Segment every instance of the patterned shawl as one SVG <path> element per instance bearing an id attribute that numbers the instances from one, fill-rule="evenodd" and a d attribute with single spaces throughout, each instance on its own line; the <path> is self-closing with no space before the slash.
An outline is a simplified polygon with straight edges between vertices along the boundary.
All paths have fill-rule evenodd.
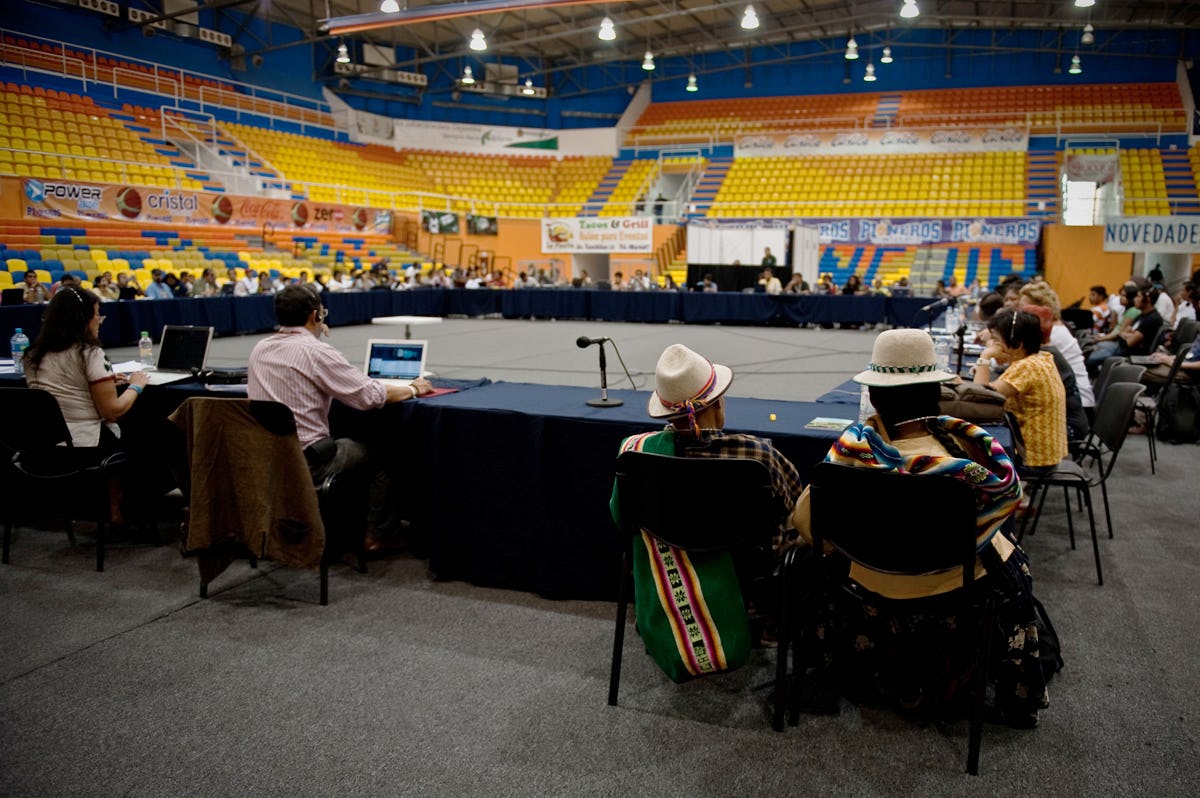
<path id="1" fill-rule="evenodd" d="M 948 476 L 969 482 L 975 489 L 977 508 L 977 550 L 982 550 L 1015 510 L 1022 496 L 1021 486 L 1014 463 L 999 443 L 984 429 L 965 420 L 943 415 L 928 420 L 929 427 L 937 426 L 950 435 L 963 449 L 970 459 L 941 455 L 904 456 L 890 443 L 884 440 L 876 428 L 877 421 L 874 417 L 865 424 L 854 424 L 846 428 L 827 454 L 826 461 L 836 464 L 892 470 L 902 473 Z"/>

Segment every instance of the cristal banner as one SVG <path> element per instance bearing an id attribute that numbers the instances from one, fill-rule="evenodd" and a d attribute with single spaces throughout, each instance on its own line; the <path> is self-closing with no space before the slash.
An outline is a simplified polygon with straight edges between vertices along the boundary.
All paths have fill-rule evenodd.
<path id="1" fill-rule="evenodd" d="M 818 229 L 820 242 L 833 244 L 922 245 L 945 243 L 962 243 L 1036 245 L 1040 234 L 1041 220 L 1034 218 L 994 218 L 968 217 L 958 218 L 841 219 L 837 220 L 819 219 L 797 220 L 797 224 Z"/>
<path id="2" fill-rule="evenodd" d="M 542 219 L 542 253 L 648 253 L 653 251 L 653 219 L 646 217 L 570 217 Z"/>
<path id="3" fill-rule="evenodd" d="M 391 211 L 337 204 L 208 193 L 150 187 L 27 178 L 3 178 L 4 211 L 15 218 L 71 221 L 108 220 L 183 225 L 221 225 L 233 228 L 261 229 L 265 224 L 322 232 L 391 232 Z"/>

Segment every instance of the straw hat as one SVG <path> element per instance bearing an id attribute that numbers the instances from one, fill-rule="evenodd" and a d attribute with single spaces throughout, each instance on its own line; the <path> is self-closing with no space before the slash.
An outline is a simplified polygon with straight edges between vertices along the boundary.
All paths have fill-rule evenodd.
<path id="1" fill-rule="evenodd" d="M 931 382 L 943 382 L 954 379 L 954 375 L 937 368 L 934 342 L 927 332 L 917 329 L 897 329 L 882 332 L 875 340 L 868 369 L 855 376 L 854 381 L 864 385 L 886 387 Z"/>
<path id="2" fill-rule="evenodd" d="M 733 373 L 728 367 L 712 363 L 694 351 L 680 344 L 674 344 L 665 349 L 656 365 L 655 378 L 656 389 L 649 399 L 648 412 L 652 418 L 664 418 L 687 414 L 689 410 L 698 411 L 712 404 L 724 394 L 732 382 Z"/>

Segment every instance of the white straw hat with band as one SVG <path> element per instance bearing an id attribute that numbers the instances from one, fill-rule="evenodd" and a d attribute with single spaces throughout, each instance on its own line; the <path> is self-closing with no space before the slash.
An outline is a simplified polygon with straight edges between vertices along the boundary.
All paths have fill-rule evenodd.
<path id="1" fill-rule="evenodd" d="M 854 381 L 868 386 L 887 387 L 934 382 L 940 383 L 954 379 L 954 375 L 938 368 L 933 340 L 927 332 L 917 329 L 897 329 L 882 332 L 875 340 L 868 369 L 856 375 Z"/>
<path id="2" fill-rule="evenodd" d="M 725 366 L 713 363 L 682 344 L 674 344 L 665 349 L 657 362 L 655 374 L 655 390 L 649 399 L 648 412 L 652 418 L 668 418 L 697 412 L 712 404 L 724 394 L 732 382 L 733 376 L 732 370 Z"/>

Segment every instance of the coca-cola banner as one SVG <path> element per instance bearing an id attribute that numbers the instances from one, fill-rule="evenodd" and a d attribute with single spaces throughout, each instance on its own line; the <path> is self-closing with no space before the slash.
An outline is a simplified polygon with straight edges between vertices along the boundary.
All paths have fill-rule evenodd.
<path id="1" fill-rule="evenodd" d="M 833 155 L 879 155 L 958 152 L 1025 152 L 1028 147 L 1028 129 L 1021 127 L 979 127 L 975 128 L 930 128 L 914 129 L 902 128 L 859 130 L 837 132 L 829 131 L 747 134 L 735 137 L 735 154 L 736 158 L 778 156 Z"/>
<path id="2" fill-rule="evenodd" d="M 1078 154 L 1068 154 L 1065 160 L 1064 170 L 1069 180 L 1075 182 L 1086 182 L 1098 184 L 1104 184 L 1114 181 L 1118 171 L 1118 157 L 1115 153 L 1109 154 Z"/>
<path id="3" fill-rule="evenodd" d="M 75 181 L 27 178 L 4 178 L 1 184 L 6 197 L 15 197 L 20 203 L 19 211 L 6 202 L 7 212 L 16 218 L 72 221 L 105 220 L 182 225 L 217 225 L 258 230 L 267 224 L 280 228 L 292 228 L 322 232 L 390 232 L 392 211 L 303 200 L 272 199 L 140 186 L 101 184 Z"/>

